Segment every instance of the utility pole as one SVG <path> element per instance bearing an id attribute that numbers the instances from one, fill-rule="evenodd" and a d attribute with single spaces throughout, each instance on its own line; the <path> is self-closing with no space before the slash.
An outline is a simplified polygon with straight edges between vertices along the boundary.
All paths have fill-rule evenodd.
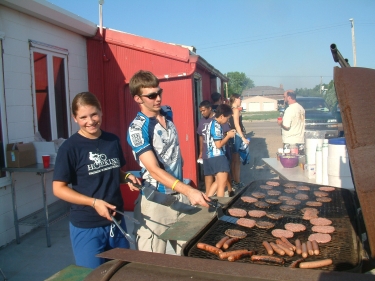
<path id="1" fill-rule="evenodd" d="M 351 22 L 351 26 L 352 40 L 353 57 L 353 66 L 356 67 L 356 48 L 355 41 L 354 24 L 354 19 L 352 18 L 348 20 Z"/>

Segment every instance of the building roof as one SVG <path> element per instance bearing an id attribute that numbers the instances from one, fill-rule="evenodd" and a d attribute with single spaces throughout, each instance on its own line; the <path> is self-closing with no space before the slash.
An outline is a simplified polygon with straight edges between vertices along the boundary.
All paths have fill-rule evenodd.
<path id="1" fill-rule="evenodd" d="M 284 93 L 284 89 L 279 87 L 265 86 L 257 86 L 259 87 L 254 87 L 243 91 L 242 94 L 243 97 L 252 96 L 266 96 L 283 95 Z"/>
<path id="2" fill-rule="evenodd" d="M 20 12 L 27 14 L 36 18 L 50 23 L 63 28 L 84 36 L 93 37 L 96 33 L 98 28 L 96 24 L 85 19 L 68 11 L 57 6 L 47 1 L 43 0 L 0 0 L 0 4 Z"/>

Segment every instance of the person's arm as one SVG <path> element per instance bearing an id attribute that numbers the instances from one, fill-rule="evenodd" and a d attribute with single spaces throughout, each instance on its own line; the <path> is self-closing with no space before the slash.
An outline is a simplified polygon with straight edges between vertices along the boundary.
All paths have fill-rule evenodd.
<path id="1" fill-rule="evenodd" d="M 233 108 L 233 118 L 235 129 L 237 133 L 238 134 L 239 134 L 243 142 L 247 143 L 248 144 L 249 142 L 244 135 L 241 128 L 239 121 L 240 116 L 240 112 L 238 108 Z"/>
<path id="2" fill-rule="evenodd" d="M 226 135 L 223 139 L 217 140 L 215 140 L 215 146 L 218 148 L 223 148 L 221 147 L 225 146 L 229 139 L 234 137 L 236 133 L 236 132 L 233 128 L 233 130 L 228 131 Z"/>
<path id="3" fill-rule="evenodd" d="M 181 193 L 187 196 L 189 200 L 192 205 L 200 205 L 204 207 L 209 207 L 205 200 L 209 201 L 209 198 L 204 194 L 198 190 L 190 186 L 185 184 L 181 181 L 178 180 L 160 167 L 154 154 L 151 150 L 150 150 L 141 154 L 139 157 L 140 160 L 143 164 L 152 177 L 157 181 L 161 183 L 168 188 L 172 188 L 174 185 L 174 191 Z"/>
<path id="4" fill-rule="evenodd" d="M 199 135 L 199 152 L 198 159 L 201 159 L 202 158 L 203 148 L 203 136 L 201 135 Z"/>
<path id="5" fill-rule="evenodd" d="M 115 206 L 104 201 L 100 199 L 90 197 L 77 192 L 69 187 L 66 182 L 58 181 L 53 181 L 53 194 L 57 197 L 65 201 L 75 204 L 80 205 L 84 205 L 92 207 L 96 210 L 99 215 L 108 219 L 108 220 L 112 220 L 109 213 L 109 209 L 115 209 Z"/>

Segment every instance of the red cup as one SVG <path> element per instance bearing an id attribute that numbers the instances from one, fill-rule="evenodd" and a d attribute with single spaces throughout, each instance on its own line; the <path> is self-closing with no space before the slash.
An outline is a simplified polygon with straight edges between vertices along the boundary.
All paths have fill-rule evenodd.
<path id="1" fill-rule="evenodd" d="M 50 164 L 50 155 L 42 155 L 43 164 L 44 168 L 49 168 Z"/>
<path id="2" fill-rule="evenodd" d="M 282 117 L 278 117 L 277 120 L 280 121 L 282 120 Z"/>

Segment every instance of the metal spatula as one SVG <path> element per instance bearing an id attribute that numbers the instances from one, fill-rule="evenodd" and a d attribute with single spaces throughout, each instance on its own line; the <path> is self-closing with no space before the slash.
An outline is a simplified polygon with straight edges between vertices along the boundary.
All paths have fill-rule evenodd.
<path id="1" fill-rule="evenodd" d="M 225 215 L 222 209 L 222 204 L 218 202 L 218 199 L 211 199 L 211 201 L 206 201 L 209 206 L 215 208 L 215 209 L 217 213 L 217 218 L 222 221 L 228 222 L 233 224 L 237 224 L 238 218 L 230 216 Z"/>

